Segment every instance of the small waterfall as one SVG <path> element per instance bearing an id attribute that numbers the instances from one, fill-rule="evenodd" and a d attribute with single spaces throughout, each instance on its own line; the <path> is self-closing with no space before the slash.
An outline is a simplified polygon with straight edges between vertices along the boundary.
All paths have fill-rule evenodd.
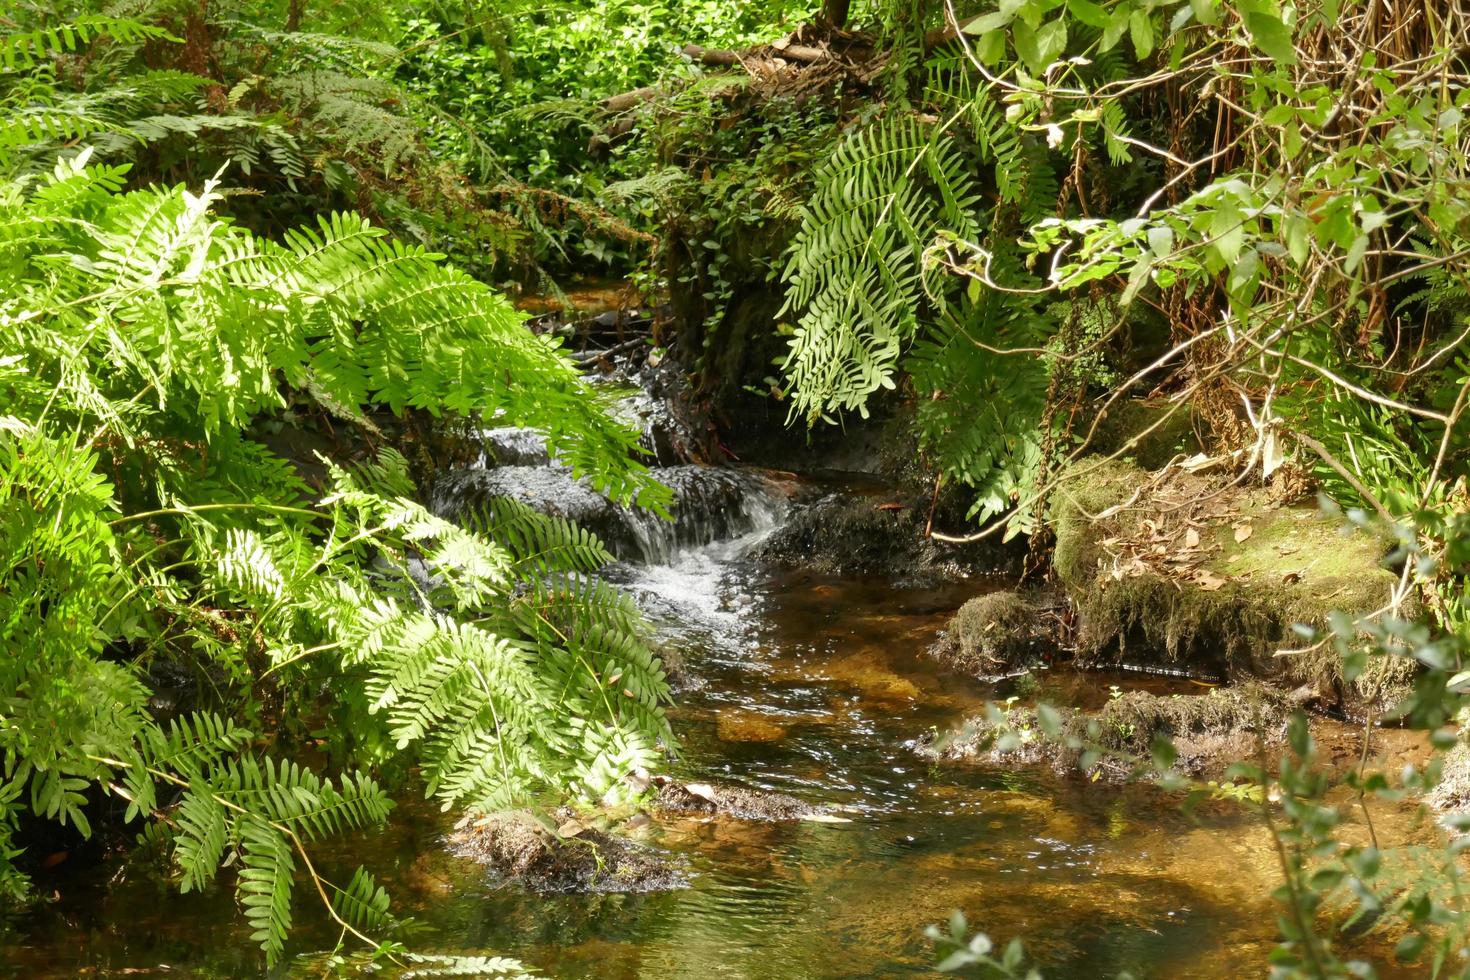
<path id="1" fill-rule="evenodd" d="M 482 469 L 498 466 L 543 466 L 550 462 L 551 458 L 543 436 L 534 429 L 519 427 L 502 427 L 482 431 L 479 435 L 481 451 L 475 468 Z"/>
<path id="2" fill-rule="evenodd" d="M 646 511 L 613 503 L 584 480 L 576 479 L 568 468 L 553 461 L 537 465 L 504 465 L 455 471 L 442 475 L 430 491 L 429 506 L 435 513 L 451 518 L 491 497 L 507 497 L 522 501 L 542 512 L 573 520 L 599 536 L 616 557 L 649 565 L 670 563 L 682 550 L 771 530 L 785 511 L 785 500 L 772 482 L 757 472 L 689 465 L 656 468 L 653 474 L 674 490 L 673 521 L 666 520 Z M 500 435 L 510 430 L 496 430 L 494 446 L 525 446 L 517 437 Z"/>

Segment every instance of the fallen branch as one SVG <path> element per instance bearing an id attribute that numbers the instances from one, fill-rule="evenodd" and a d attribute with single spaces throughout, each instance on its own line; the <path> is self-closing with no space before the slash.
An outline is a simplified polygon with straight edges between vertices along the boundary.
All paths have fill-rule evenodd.
<path id="1" fill-rule="evenodd" d="M 650 85 L 604 99 L 600 104 L 602 109 L 610 113 L 621 113 L 655 97 L 662 91 L 662 86 Z"/>
<path id="2" fill-rule="evenodd" d="M 790 43 L 764 46 L 741 51 L 725 49 L 709 49 L 696 44 L 687 44 L 682 52 L 691 59 L 707 65 L 727 67 L 742 65 L 748 60 L 763 60 L 776 58 L 809 64 L 832 59 L 832 53 L 826 48 Z"/>

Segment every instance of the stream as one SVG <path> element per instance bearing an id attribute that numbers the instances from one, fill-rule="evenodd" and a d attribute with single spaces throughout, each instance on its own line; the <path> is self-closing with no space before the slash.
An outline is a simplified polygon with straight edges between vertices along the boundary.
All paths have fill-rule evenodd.
<path id="1" fill-rule="evenodd" d="M 389 829 L 323 852 L 322 867 L 331 876 L 364 862 L 393 893 L 398 913 L 417 919 L 411 949 L 518 957 L 547 976 L 562 978 L 826 978 L 925 974 L 937 958 L 922 930 L 958 909 L 1001 941 L 1020 935 L 1050 977 L 1215 977 L 1261 974 L 1275 935 L 1275 859 L 1267 834 L 1238 808 L 1209 804 L 1188 817 L 1147 787 L 1111 788 L 1049 774 L 927 762 L 912 750 L 912 740 L 931 728 L 942 730 L 1007 692 L 944 671 L 924 652 L 953 611 L 987 582 L 901 589 L 886 580 L 830 577 L 760 565 L 746 554 L 783 517 L 785 499 L 759 474 L 692 468 L 677 479 L 684 515 L 672 528 L 626 514 L 600 526 L 625 558 L 608 574 L 639 598 L 664 645 L 678 649 L 690 676 L 672 713 L 683 744 L 674 775 L 784 793 L 834 808 L 847 822 L 751 822 L 722 817 L 658 817 L 638 835 L 683 865 L 688 887 L 661 893 L 538 896 L 492 879 L 479 865 L 449 855 L 443 843 L 455 817 L 419 800 L 404 800 Z M 63 864 L 37 885 L 60 896 L 13 926 L 0 976 L 32 978 L 87 975 L 252 976 L 261 968 L 227 888 L 181 897 L 144 855 L 115 855 L 73 873 Z M 597 507 L 525 444 L 517 466 L 466 471 L 438 502 L 441 507 L 474 489 L 550 496 L 566 508 Z M 1054 670 L 1042 673 L 1040 697 L 1073 705 L 1101 704 L 1111 689 L 1186 690 L 1186 681 Z M 331 948 L 338 936 L 304 888 L 298 891 L 296 949 Z"/>

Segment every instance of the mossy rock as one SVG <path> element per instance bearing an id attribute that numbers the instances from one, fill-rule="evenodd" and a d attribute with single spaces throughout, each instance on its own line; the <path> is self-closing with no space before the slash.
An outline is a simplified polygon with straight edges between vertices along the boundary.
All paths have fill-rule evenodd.
<path id="1" fill-rule="evenodd" d="M 1293 628 L 1300 624 L 1321 630 L 1335 610 L 1357 617 L 1381 610 L 1397 585 L 1397 576 L 1381 564 L 1385 543 L 1361 530 L 1350 530 L 1312 509 L 1273 507 L 1264 492 L 1239 488 L 1220 478 L 1178 473 L 1162 478 L 1122 461 L 1083 460 L 1064 476 L 1052 500 L 1051 518 L 1055 532 L 1054 571 L 1079 612 L 1079 656 L 1084 663 L 1122 662 L 1192 669 L 1223 676 L 1259 676 L 1313 688 L 1319 695 L 1355 706 L 1386 707 L 1407 692 L 1415 667 L 1405 658 L 1375 658 L 1351 684 L 1342 679 L 1340 658 L 1329 643 L 1301 653 L 1277 654 L 1280 649 L 1310 647 Z"/>
<path id="2" fill-rule="evenodd" d="M 1463 739 L 1445 752 L 1441 760 L 1441 779 L 1428 795 L 1427 801 L 1434 809 L 1459 822 L 1470 817 L 1470 746 Z"/>
<path id="3" fill-rule="evenodd" d="M 556 815 L 564 823 L 557 829 L 525 812 L 503 812 L 484 816 L 458 828 L 450 838 L 450 852 L 483 864 L 507 881 L 514 881 L 537 893 L 584 893 L 664 891 L 687 886 L 687 876 L 665 855 L 632 840 L 582 825 L 569 811 Z"/>
<path id="4" fill-rule="evenodd" d="M 1156 695 L 1138 690 L 1121 696 L 1094 712 L 1055 709 L 1060 728 L 1049 735 L 1033 708 L 1020 706 L 994 711 L 967 720 L 957 729 L 920 742 L 918 752 L 933 759 L 1005 766 L 1048 765 L 1060 774 L 1080 775 L 1086 749 L 1102 749 L 1089 764 L 1089 777 L 1125 781 L 1149 763 L 1155 738 L 1166 735 L 1176 751 L 1175 769 L 1194 776 L 1221 775 L 1234 763 L 1254 756 L 1263 742 L 1270 747 L 1282 741 L 1294 703 L 1280 692 L 1255 681 L 1198 694 Z"/>
<path id="5" fill-rule="evenodd" d="M 1201 739 L 1219 740 L 1245 736 L 1244 750 L 1259 737 L 1270 743 L 1280 742 L 1293 706 L 1285 694 L 1256 682 L 1247 682 L 1238 686 L 1217 688 L 1198 695 L 1156 695 L 1140 691 L 1130 692 L 1110 701 L 1097 715 L 1099 745 L 1117 750 L 1146 756 L 1157 735 L 1170 737 L 1183 759 L 1230 754 L 1209 750 L 1190 750 L 1188 744 L 1198 744 Z"/>
<path id="6" fill-rule="evenodd" d="M 992 675 L 1028 665 L 1033 653 L 1033 634 L 1036 611 L 1032 604 L 1015 592 L 1001 591 L 972 598 L 965 603 L 950 621 L 944 637 L 933 649 L 935 657 L 953 669 L 978 676 Z"/>

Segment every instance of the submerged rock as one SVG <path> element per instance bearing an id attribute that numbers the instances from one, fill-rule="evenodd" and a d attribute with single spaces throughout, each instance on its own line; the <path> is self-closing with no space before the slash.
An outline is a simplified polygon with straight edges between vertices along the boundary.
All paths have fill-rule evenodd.
<path id="1" fill-rule="evenodd" d="M 951 620 L 944 634 L 931 651 L 936 658 L 953 669 L 984 678 L 1008 673 L 1031 666 L 1037 658 L 1035 637 L 1039 611 L 1031 602 L 1014 592 L 1000 591 L 976 597 L 967 601 Z"/>
<path id="2" fill-rule="evenodd" d="M 664 891 L 687 886 L 687 878 L 663 853 L 633 841 L 583 826 L 566 815 L 561 828 L 555 832 L 525 813 L 488 814 L 456 830 L 450 839 L 450 852 L 485 864 L 503 879 L 517 882 L 534 891 L 546 893 L 637 892 Z"/>
<path id="3" fill-rule="evenodd" d="M 1062 480 L 1054 496 L 1051 516 L 1055 531 L 1054 569 L 1077 609 L 1079 658 L 1085 664 L 1130 662 L 1190 667 L 1229 677 L 1254 676 L 1312 688 L 1320 697 L 1355 707 L 1387 707 L 1406 692 L 1415 668 L 1409 658 L 1374 658 L 1367 669 L 1350 683 L 1342 677 L 1340 655 L 1328 644 L 1277 657 L 1280 648 L 1309 647 L 1293 629 L 1296 623 L 1322 629 L 1335 609 L 1360 617 L 1385 607 L 1398 578 L 1380 564 L 1384 543 L 1308 508 L 1276 506 L 1267 490 L 1249 490 L 1222 479 L 1170 469 L 1153 474 L 1119 461 L 1083 460 Z"/>

